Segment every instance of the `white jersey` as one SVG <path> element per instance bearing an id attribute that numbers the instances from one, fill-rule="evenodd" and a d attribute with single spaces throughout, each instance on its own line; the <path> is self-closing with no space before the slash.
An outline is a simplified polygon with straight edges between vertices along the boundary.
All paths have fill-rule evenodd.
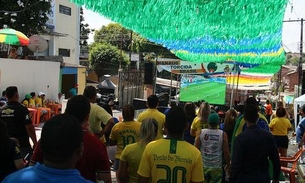
<path id="1" fill-rule="evenodd" d="M 223 131 L 218 129 L 202 129 L 199 137 L 201 142 L 200 147 L 200 149 L 203 161 L 203 164 L 205 168 L 220 168 L 222 167 L 223 141 Z"/>

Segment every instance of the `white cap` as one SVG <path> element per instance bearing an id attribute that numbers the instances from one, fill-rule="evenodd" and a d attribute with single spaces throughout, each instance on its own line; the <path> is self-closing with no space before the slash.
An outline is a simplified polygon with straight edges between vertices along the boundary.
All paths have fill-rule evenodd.
<path id="1" fill-rule="evenodd" d="M 46 95 L 45 94 L 45 93 L 40 91 L 38 92 L 38 96 Z"/>

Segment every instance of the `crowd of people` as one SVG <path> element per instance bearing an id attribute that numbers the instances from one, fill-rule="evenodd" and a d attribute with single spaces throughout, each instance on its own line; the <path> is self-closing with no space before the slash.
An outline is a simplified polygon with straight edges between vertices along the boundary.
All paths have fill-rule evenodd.
<path id="1" fill-rule="evenodd" d="M 279 156 L 287 156 L 288 142 L 288 131 L 293 127 L 287 117 L 287 112 L 283 106 L 279 105 L 274 114 L 268 111 L 266 116 L 261 114 L 258 101 L 250 96 L 245 102 L 245 106 L 243 111 L 232 109 L 225 111 L 220 111 L 207 102 L 194 103 L 190 102 L 186 103 L 183 108 L 172 103 L 170 108 L 163 113 L 158 110 L 158 96 L 152 95 L 147 98 L 147 108 L 136 117 L 134 107 L 129 104 L 122 107 L 122 120 L 120 121 L 113 117 L 110 105 L 100 107 L 97 103 L 97 91 L 95 87 L 87 86 L 84 90 L 82 95 L 75 95 L 69 98 L 64 114 L 57 115 L 48 120 L 43 126 L 40 140 L 36 138 L 35 129 L 31 122 L 28 110 L 23 101 L 19 103 L 19 96 L 17 87 L 12 86 L 7 88 L 5 94 L 7 101 L 0 110 L 0 120 L 1 144 L 2 148 L 0 152 L 2 163 L 0 170 L 0 181 L 7 182 L 97 182 L 102 181 L 108 183 L 112 182 L 111 175 L 111 169 L 116 172 L 117 182 L 122 183 L 174 182 L 215 183 L 227 182 L 238 183 L 251 182 L 259 183 L 279 182 L 280 176 L 280 167 L 288 165 L 280 163 Z M 301 148 L 305 142 L 305 120 L 302 120 L 296 131 L 297 139 Z M 299 112 L 305 116 L 305 105 Z M 32 93 L 30 93 L 27 97 L 32 98 Z M 28 139 L 32 140 L 33 147 Z M 272 174 L 269 165 L 271 165 Z"/>
<path id="2" fill-rule="evenodd" d="M 22 59 L 29 60 L 34 59 L 32 55 L 31 57 L 27 51 L 26 52 L 22 52 L 21 48 L 11 46 L 8 52 L 6 51 L 0 51 L 0 56 L 1 58 L 16 59 Z"/>

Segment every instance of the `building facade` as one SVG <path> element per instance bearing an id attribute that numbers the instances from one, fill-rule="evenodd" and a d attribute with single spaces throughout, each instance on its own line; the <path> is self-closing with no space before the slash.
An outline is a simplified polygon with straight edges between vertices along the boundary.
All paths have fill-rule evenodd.
<path id="1" fill-rule="evenodd" d="M 53 56 L 63 56 L 63 62 L 65 63 L 79 65 L 79 45 L 80 23 L 80 8 L 73 3 L 68 0 L 51 0 L 51 4 L 52 6 L 51 11 L 49 15 L 49 20 L 46 25 L 47 34 L 42 35 L 48 42 L 49 47 L 47 51 L 39 54 L 42 56 L 46 55 Z"/>

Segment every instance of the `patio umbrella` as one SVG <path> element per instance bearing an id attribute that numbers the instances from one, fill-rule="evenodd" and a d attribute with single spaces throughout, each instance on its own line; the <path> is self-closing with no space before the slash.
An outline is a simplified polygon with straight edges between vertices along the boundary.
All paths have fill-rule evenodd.
<path id="1" fill-rule="evenodd" d="M 26 36 L 21 32 L 13 29 L 7 28 L 3 29 L 0 29 L 0 43 L 4 43 L 10 45 L 22 45 L 22 46 L 30 44 L 29 43 L 29 38 Z"/>

